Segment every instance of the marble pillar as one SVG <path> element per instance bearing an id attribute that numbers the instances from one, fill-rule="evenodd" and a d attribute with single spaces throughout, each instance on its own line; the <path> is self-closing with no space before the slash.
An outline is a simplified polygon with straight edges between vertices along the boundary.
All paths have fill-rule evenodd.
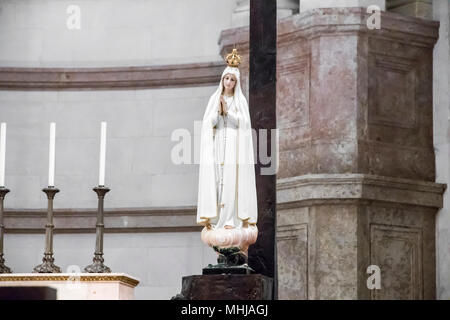
<path id="1" fill-rule="evenodd" d="M 435 158 L 433 142 L 433 115 L 432 88 L 433 48 L 437 40 L 439 23 L 386 12 L 381 13 L 383 28 L 369 31 L 366 23 L 368 16 L 364 8 L 326 8 L 311 10 L 278 22 L 277 75 L 277 126 L 280 131 L 280 166 L 277 178 L 277 220 L 278 298 L 283 299 L 432 299 L 436 298 L 435 227 L 436 213 L 441 207 L 445 185 L 435 183 Z M 228 52 L 236 38 L 243 58 L 241 72 L 244 83 L 248 76 L 248 27 L 222 31 L 220 42 L 223 53 Z M 367 268 L 373 264 L 380 268 L 381 289 L 369 289 Z"/>
<path id="2" fill-rule="evenodd" d="M 232 15 L 232 27 L 249 26 L 250 4 L 250 0 L 236 0 L 236 7 Z M 299 4 L 298 0 L 277 0 L 277 18 L 279 19 L 295 14 L 299 12 Z"/>

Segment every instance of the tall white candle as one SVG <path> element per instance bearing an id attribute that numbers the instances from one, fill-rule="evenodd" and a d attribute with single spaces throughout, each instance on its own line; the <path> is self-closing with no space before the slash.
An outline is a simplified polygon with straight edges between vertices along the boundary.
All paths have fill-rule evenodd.
<path id="1" fill-rule="evenodd" d="M 4 187 L 5 185 L 5 159 L 6 149 L 6 123 L 1 123 L 0 134 L 0 187 Z"/>
<path id="2" fill-rule="evenodd" d="M 105 168 L 106 148 L 106 137 L 107 123 L 102 121 L 101 126 L 101 131 L 100 152 L 100 156 L 99 177 L 99 186 L 104 186 L 105 184 Z"/>
<path id="3" fill-rule="evenodd" d="M 48 186 L 54 186 L 55 163 L 55 135 L 56 125 L 54 122 L 50 123 L 50 132 L 49 153 L 49 171 Z"/>

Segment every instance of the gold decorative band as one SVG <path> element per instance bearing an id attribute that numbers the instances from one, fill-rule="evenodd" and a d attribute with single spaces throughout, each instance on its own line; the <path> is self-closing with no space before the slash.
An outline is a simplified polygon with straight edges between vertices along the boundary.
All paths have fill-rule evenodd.
<path id="1" fill-rule="evenodd" d="M 8 281 L 12 282 L 43 281 L 72 281 L 74 278 L 82 282 L 88 282 L 101 281 L 105 282 L 114 281 L 118 281 L 133 287 L 137 286 L 140 282 L 138 280 L 121 275 L 84 275 L 74 274 L 72 275 L 48 275 L 24 276 L 2 275 L 0 277 L 0 282 L 6 282 Z"/>

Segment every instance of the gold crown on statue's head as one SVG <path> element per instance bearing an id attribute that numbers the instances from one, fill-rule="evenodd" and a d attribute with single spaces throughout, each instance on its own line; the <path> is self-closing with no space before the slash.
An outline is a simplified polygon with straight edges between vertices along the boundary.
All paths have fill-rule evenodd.
<path id="1" fill-rule="evenodd" d="M 231 53 L 227 55 L 225 60 L 226 60 L 228 66 L 233 67 L 238 67 L 241 61 L 241 56 L 237 54 L 237 49 L 234 48 Z"/>

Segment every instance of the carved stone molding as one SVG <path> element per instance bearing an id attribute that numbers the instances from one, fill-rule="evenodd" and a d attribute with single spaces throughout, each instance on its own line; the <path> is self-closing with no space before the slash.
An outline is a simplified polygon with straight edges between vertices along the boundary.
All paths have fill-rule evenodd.
<path id="1" fill-rule="evenodd" d="M 402 227 L 389 225 L 371 224 L 370 229 L 370 264 L 379 266 L 382 271 L 381 279 L 381 288 L 384 290 L 371 290 L 371 300 L 401 299 L 407 297 L 411 300 L 423 299 L 422 251 L 422 228 Z"/>
<path id="2" fill-rule="evenodd" d="M 197 226 L 196 221 L 196 207 L 162 207 L 160 208 L 149 208 L 109 209 L 105 210 L 105 233 L 112 233 L 153 232 L 193 232 L 201 231 L 201 226 Z M 55 233 L 95 233 L 97 210 L 93 209 L 67 209 L 65 210 L 55 210 L 54 217 Z M 6 210 L 4 218 L 4 222 L 7 233 L 43 233 L 44 231 L 46 212 L 42 210 L 31 209 L 27 210 L 21 209 Z"/>
<path id="3" fill-rule="evenodd" d="M 385 125 L 403 128 L 412 129 L 416 127 L 418 114 L 417 110 L 416 93 L 419 91 L 417 77 L 418 79 L 416 67 L 420 64 L 415 60 L 410 59 L 403 57 L 398 57 L 393 55 L 369 54 L 369 71 L 373 76 L 368 78 L 371 83 L 369 87 L 369 123 L 374 124 Z"/>
<path id="4" fill-rule="evenodd" d="M 309 101 L 310 93 L 310 55 L 305 56 L 279 60 L 277 68 L 277 92 L 283 93 L 277 96 L 277 126 L 280 130 L 292 128 L 297 128 L 303 126 L 309 126 L 310 105 Z"/>
<path id="5" fill-rule="evenodd" d="M 313 200 L 325 203 L 330 201 L 341 200 L 365 200 L 386 202 L 435 208 L 440 208 L 444 205 L 442 197 L 446 188 L 445 184 L 405 179 L 362 174 L 318 174 L 316 175 L 308 175 L 279 179 L 277 186 L 277 200 L 279 205 L 286 205 L 290 203 L 297 203 L 299 206 L 304 201 L 306 206 L 308 202 Z"/>
<path id="6" fill-rule="evenodd" d="M 139 280 L 127 274 L 123 273 L 99 274 L 74 273 L 46 274 L 39 274 L 31 273 L 33 274 L 23 273 L 18 273 L 14 274 L 4 274 L 0 275 L 0 283 L 5 282 L 49 282 L 47 281 L 56 282 L 78 281 L 85 282 L 118 282 L 126 285 L 133 288 L 139 284 Z"/>
<path id="7" fill-rule="evenodd" d="M 30 68 L 0 67 L 0 89 L 15 90 L 66 90 L 89 89 L 140 89 L 157 88 L 180 87 L 192 87 L 213 85 L 220 81 L 220 76 L 225 64 L 224 62 L 208 62 L 201 63 L 155 66 L 129 67 L 103 68 Z"/>
<path id="8" fill-rule="evenodd" d="M 278 266 L 278 277 L 279 299 L 283 300 L 288 299 L 308 299 L 308 266 L 309 262 L 308 241 L 308 223 L 300 223 L 289 225 L 278 225 L 277 230 L 277 244 Z"/>
<path id="9" fill-rule="evenodd" d="M 348 35 L 352 33 L 368 33 L 374 36 L 395 39 L 402 42 L 423 46 L 433 47 L 438 37 L 438 22 L 412 18 L 407 16 L 402 16 L 388 12 L 381 11 L 382 28 L 378 30 L 369 30 L 367 27 L 367 19 L 370 15 L 362 8 L 325 8 L 321 9 L 310 10 L 281 20 L 278 25 L 279 45 L 285 41 L 290 42 L 296 38 L 305 38 L 309 39 L 329 34 L 339 34 Z"/>

